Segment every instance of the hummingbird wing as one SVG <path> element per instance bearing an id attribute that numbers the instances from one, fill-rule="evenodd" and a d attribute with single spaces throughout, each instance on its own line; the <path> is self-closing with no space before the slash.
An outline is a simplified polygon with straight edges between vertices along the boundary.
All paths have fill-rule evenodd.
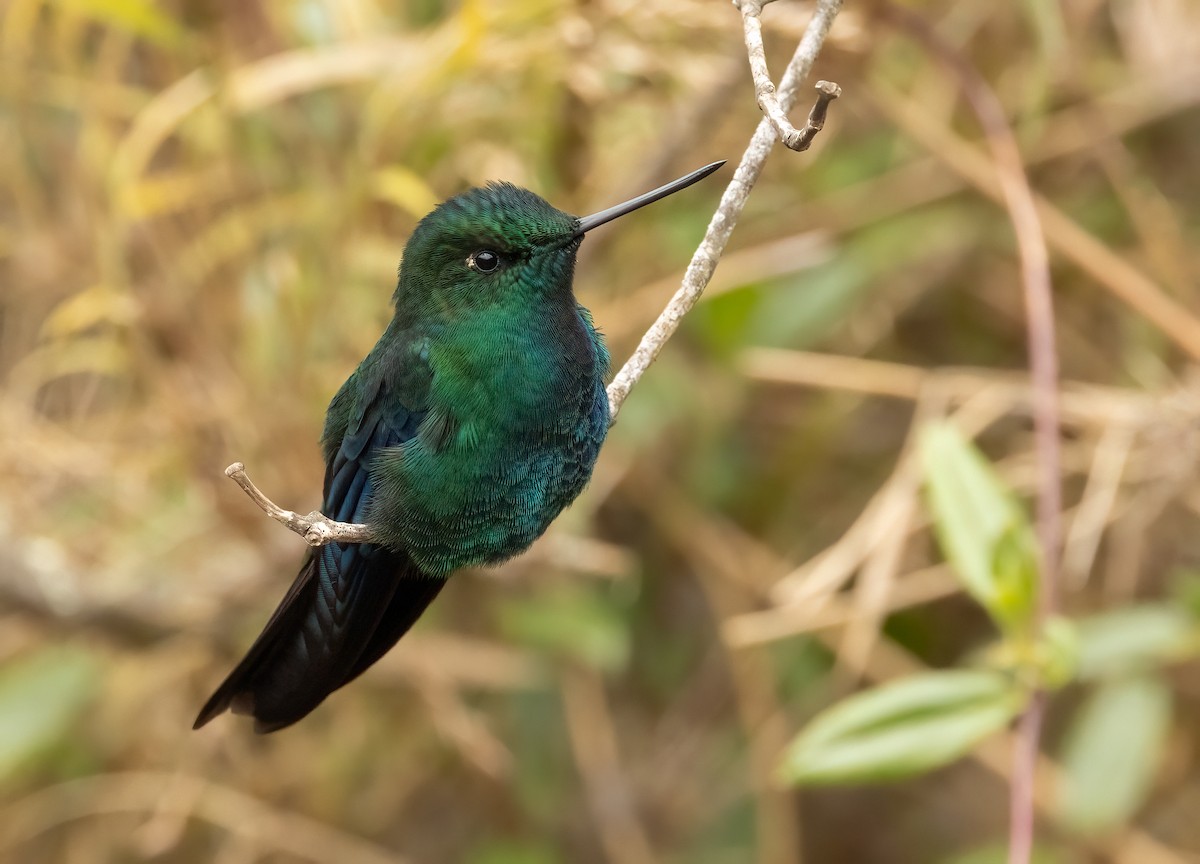
<path id="1" fill-rule="evenodd" d="M 271 732 L 291 724 L 308 714 L 330 693 L 350 681 L 383 655 L 410 627 L 439 592 L 445 580 L 424 576 L 404 552 L 377 545 L 330 543 L 310 553 L 293 584 L 246 655 L 204 705 L 192 728 L 199 728 L 227 709 L 254 715 L 256 732 Z M 404 410 L 395 399 L 386 399 L 382 382 L 368 403 L 357 399 L 360 410 L 352 412 L 336 451 L 326 435 L 328 455 L 323 512 L 341 522 L 362 522 L 371 496 L 370 460 L 378 449 L 397 446 L 415 435 L 425 412 Z"/>

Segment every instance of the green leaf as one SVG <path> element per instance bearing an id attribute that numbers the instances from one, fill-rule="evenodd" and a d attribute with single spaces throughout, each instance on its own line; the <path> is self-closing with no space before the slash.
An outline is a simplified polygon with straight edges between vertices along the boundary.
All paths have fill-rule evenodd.
<path id="1" fill-rule="evenodd" d="M 1100 686 L 1079 711 L 1066 737 L 1058 798 L 1058 809 L 1063 822 L 1080 833 L 1092 834 L 1115 828 L 1125 823 L 1144 801 L 1159 764 L 1170 725 L 1171 694 L 1167 685 L 1156 675 L 1109 681 Z"/>
<path id="2" fill-rule="evenodd" d="M 1007 630 L 1026 629 L 1032 624 L 1038 584 L 1037 547 L 1033 532 L 1022 507 L 999 479 L 983 455 L 950 424 L 938 423 L 927 426 L 920 436 L 920 450 L 925 476 L 929 505 L 940 547 L 971 595 L 984 606 L 1001 627 Z"/>
<path id="3" fill-rule="evenodd" d="M 1004 727 L 1020 709 L 1028 697 L 1007 675 L 989 671 L 953 670 L 919 675 L 852 696 L 817 716 L 789 746 L 779 771 L 785 782 L 817 784 L 852 783 L 909 777 L 949 763 L 970 751 L 982 739 Z"/>
<path id="4" fill-rule="evenodd" d="M 0 781 L 40 755 L 62 738 L 94 694 L 96 683 L 95 663 L 80 649 L 53 648 L 44 650 L 9 663 L 0 670 Z"/>
<path id="5" fill-rule="evenodd" d="M 1144 670 L 1169 662 L 1194 656 L 1200 648 L 1200 633 L 1192 616 L 1184 609 L 1169 604 L 1145 604 L 1124 608 L 1083 619 L 1078 622 L 1078 656 L 1077 677 L 1086 680 Z"/>

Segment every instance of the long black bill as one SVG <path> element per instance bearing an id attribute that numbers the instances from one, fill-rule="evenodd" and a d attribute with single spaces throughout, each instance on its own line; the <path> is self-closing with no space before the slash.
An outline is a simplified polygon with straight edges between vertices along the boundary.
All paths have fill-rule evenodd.
<path id="1" fill-rule="evenodd" d="M 687 175 L 625 202 L 580 219 L 574 236 L 579 237 L 590 230 L 688 187 L 713 173 L 725 164 L 725 159 L 710 164 Z"/>

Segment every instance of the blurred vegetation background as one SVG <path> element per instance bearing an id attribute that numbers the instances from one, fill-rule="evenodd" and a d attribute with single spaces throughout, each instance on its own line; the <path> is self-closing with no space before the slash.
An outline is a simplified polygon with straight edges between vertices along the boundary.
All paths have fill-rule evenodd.
<path id="1" fill-rule="evenodd" d="M 758 121 L 737 11 L 723 0 L 259 0 L 5 0 L 0 22 L 0 860 L 18 862 L 693 862 L 985 862 L 1003 859 L 1010 735 L 927 777 L 889 785 L 787 788 L 776 773 L 787 744 L 814 714 L 861 686 L 971 661 L 997 633 L 941 559 L 909 455 L 912 432 L 927 418 L 954 415 L 1022 496 L 1034 483 L 1020 278 L 1009 222 L 995 200 L 994 171 L 953 75 L 865 3 L 848 3 L 813 74 L 845 88 L 810 153 L 774 153 L 705 299 L 626 403 L 588 492 L 527 555 L 496 571 L 460 573 L 398 649 L 297 727 L 260 739 L 236 717 L 190 733 L 197 707 L 258 632 L 301 560 L 301 541 L 265 518 L 221 472 L 237 459 L 275 501 L 304 512 L 317 505 L 322 471 L 316 444 L 326 402 L 385 326 L 401 247 L 416 221 L 441 198 L 494 178 L 526 185 L 568 211 L 586 214 L 715 158 L 737 159 Z M 1109 650 L 1139 657 L 1106 687 L 1067 686 L 1052 700 L 1038 792 L 1039 861 L 1200 861 L 1200 682 L 1194 662 L 1200 552 L 1200 386 L 1189 365 L 1200 357 L 1200 6 L 1188 0 L 932 0 L 912 6 L 986 78 L 1006 107 L 1040 202 L 1053 261 L 1064 396 L 1064 611 L 1109 625 Z M 721 191 L 716 179 L 588 238 L 575 284 L 621 362 L 672 291 Z M 772 70 L 779 75 L 812 8 L 784 0 L 763 15 Z"/>

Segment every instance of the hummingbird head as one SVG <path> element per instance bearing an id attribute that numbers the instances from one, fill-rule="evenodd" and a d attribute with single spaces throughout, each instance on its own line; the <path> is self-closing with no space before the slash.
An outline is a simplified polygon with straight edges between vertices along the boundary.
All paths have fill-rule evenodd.
<path id="1" fill-rule="evenodd" d="M 396 296 L 397 303 L 418 301 L 427 311 L 445 313 L 513 301 L 520 298 L 570 290 L 575 256 L 581 239 L 573 236 L 578 219 L 557 209 L 536 194 L 505 182 L 468 190 L 444 202 L 420 221 L 405 247 Z"/>
<path id="2" fill-rule="evenodd" d="M 421 220 L 405 247 L 395 298 L 398 313 L 406 309 L 414 314 L 444 316 L 493 306 L 554 296 L 570 295 L 577 251 L 587 231 L 686 187 L 712 173 L 724 163 L 716 162 L 648 193 L 588 217 L 578 218 L 555 208 L 538 195 L 505 182 L 468 190 L 446 201 Z"/>

